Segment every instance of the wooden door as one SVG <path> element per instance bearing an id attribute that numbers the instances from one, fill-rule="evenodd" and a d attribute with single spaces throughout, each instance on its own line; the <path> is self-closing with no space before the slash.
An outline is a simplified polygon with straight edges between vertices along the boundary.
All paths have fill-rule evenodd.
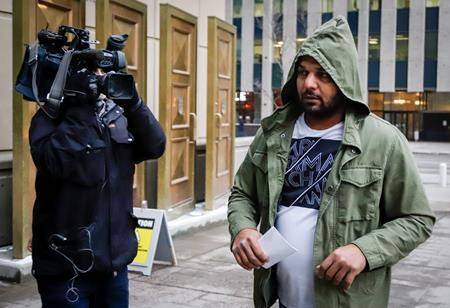
<path id="1" fill-rule="evenodd" d="M 158 162 L 158 199 L 157 204 L 158 208 L 172 208 L 178 206 L 189 206 L 194 204 L 194 169 L 196 117 L 196 66 L 197 34 L 197 18 L 168 4 L 160 4 L 160 78 L 159 95 L 160 99 L 159 118 L 167 137 L 166 152 Z"/>
<path id="2" fill-rule="evenodd" d="M 223 21 L 215 17 L 208 17 L 208 71 L 207 116 L 207 130 L 205 186 L 205 197 L 206 209 L 214 209 L 214 201 L 229 192 L 233 179 L 235 124 L 235 105 L 234 101 L 235 85 L 235 46 L 236 34 L 234 26 Z"/>
<path id="3" fill-rule="evenodd" d="M 31 237 L 32 209 L 35 197 L 34 183 L 35 177 L 35 169 L 30 154 L 28 132 L 31 119 L 37 108 L 35 104 L 23 100 L 20 94 L 14 91 L 13 98 L 13 215 L 13 254 L 15 258 L 23 258 L 29 254 L 26 249 L 28 241 Z M 85 28 L 85 0 L 50 0 L 46 1 L 24 0 L 14 0 L 13 11 L 13 77 L 17 76 L 22 62 L 26 44 L 32 44 L 37 38 L 37 33 L 40 29 L 48 27 L 51 31 L 57 31 L 59 26 L 64 24 L 81 28 Z"/>
<path id="4" fill-rule="evenodd" d="M 96 39 L 100 41 L 101 48 L 105 48 L 108 37 L 112 34 L 128 34 L 128 38 L 124 50 L 126 56 L 128 73 L 132 74 L 136 82 L 137 89 L 143 100 L 146 101 L 146 79 L 147 65 L 146 61 L 147 31 L 147 8 L 145 4 L 135 0 L 96 0 Z M 137 167 L 134 177 L 133 190 L 133 206 L 140 207 L 145 195 L 144 173 L 145 175 L 144 163 L 140 163 Z"/>

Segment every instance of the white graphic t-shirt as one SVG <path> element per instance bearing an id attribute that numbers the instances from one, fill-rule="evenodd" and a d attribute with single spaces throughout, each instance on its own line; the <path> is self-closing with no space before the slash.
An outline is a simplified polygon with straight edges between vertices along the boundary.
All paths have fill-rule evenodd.
<path id="1" fill-rule="evenodd" d="M 295 123 L 290 152 L 282 192 L 280 196 L 275 226 L 291 245 L 298 249 L 296 253 L 283 260 L 277 265 L 278 293 L 281 302 L 284 306 L 305 308 L 314 307 L 314 279 L 313 248 L 314 236 L 319 207 L 326 184 L 328 175 L 332 166 L 343 135 L 344 123 L 340 122 L 332 127 L 324 130 L 315 130 L 308 127 L 302 114 Z"/>

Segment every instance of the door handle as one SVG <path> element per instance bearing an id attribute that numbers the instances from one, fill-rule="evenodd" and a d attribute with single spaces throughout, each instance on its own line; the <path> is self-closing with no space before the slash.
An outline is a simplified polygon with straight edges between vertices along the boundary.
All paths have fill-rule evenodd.
<path id="1" fill-rule="evenodd" d="M 190 113 L 189 116 L 189 142 L 191 143 L 195 143 L 196 141 L 196 133 L 197 121 L 197 117 L 195 113 Z"/>
<path id="2" fill-rule="evenodd" d="M 215 122 L 217 130 L 216 138 L 217 140 L 221 140 L 221 135 L 222 117 L 223 117 L 221 113 L 215 113 Z"/>

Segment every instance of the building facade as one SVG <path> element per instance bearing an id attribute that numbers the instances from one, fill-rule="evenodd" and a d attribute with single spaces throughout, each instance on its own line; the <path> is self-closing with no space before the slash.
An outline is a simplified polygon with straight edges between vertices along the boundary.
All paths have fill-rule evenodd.
<path id="1" fill-rule="evenodd" d="M 395 125 L 411 140 L 450 141 L 450 41 L 448 37 L 450 32 L 450 1 L 428 0 L 233 0 L 233 22 L 238 32 L 237 87 L 238 121 L 244 122 L 245 129 L 241 129 L 241 135 L 252 135 L 262 118 L 270 114 L 279 102 L 278 95 L 292 60 L 305 38 L 319 26 L 334 16 L 341 15 L 347 17 L 358 52 L 360 77 L 368 103 L 372 111 Z"/>
<path id="2" fill-rule="evenodd" d="M 35 41 L 37 31 L 46 27 L 55 32 L 60 24 L 66 24 L 88 29 L 92 40 L 100 40 L 98 47 L 104 46 L 107 36 L 114 33 L 128 33 L 129 37 L 125 49 L 128 65 L 128 72 L 134 75 L 140 94 L 163 126 L 167 136 L 166 152 L 161 160 L 142 163 L 136 169 L 134 192 L 135 206 L 140 206 L 145 199 L 148 207 L 166 209 L 171 220 L 193 209 L 196 202 L 205 200 L 205 178 L 209 175 L 205 169 L 207 154 L 207 132 L 212 124 L 208 116 L 209 108 L 216 108 L 214 115 L 221 120 L 212 130 L 220 130 L 217 142 L 221 152 L 208 162 L 214 164 L 211 168 L 222 174 L 221 189 L 229 188 L 233 172 L 234 131 L 234 126 L 235 42 L 235 30 L 231 23 L 232 2 L 227 0 L 163 0 L 1 0 L 0 5 L 0 38 L 3 44 L 0 50 L 0 91 L 2 99 L 0 106 L 0 247 L 13 243 L 14 255 L 18 259 L 27 256 L 26 245 L 31 236 L 31 216 L 34 197 L 34 181 L 35 169 L 29 154 L 28 139 L 28 128 L 31 117 L 37 109 L 33 103 L 25 102 L 14 90 L 14 82 L 23 57 L 25 44 L 31 44 Z M 217 78 L 213 89 L 208 82 L 213 78 Z M 220 82 L 220 92 L 215 88 Z M 207 34 L 216 33 L 215 37 Z M 221 160 L 221 155 L 228 159 Z M 231 130 L 233 138 L 229 138 Z"/>

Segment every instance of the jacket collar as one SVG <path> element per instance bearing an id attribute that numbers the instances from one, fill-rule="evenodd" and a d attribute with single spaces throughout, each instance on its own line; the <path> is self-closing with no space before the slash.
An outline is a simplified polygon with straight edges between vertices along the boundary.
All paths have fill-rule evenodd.
<path id="1" fill-rule="evenodd" d="M 355 148 L 361 154 L 361 142 L 359 130 L 366 115 L 359 114 L 351 110 L 347 110 L 345 116 L 344 126 L 344 130 L 342 144 L 351 147 Z"/>
<path id="2" fill-rule="evenodd" d="M 269 134 L 274 128 L 281 127 L 285 128 L 291 124 L 293 120 L 296 120 L 302 111 L 299 105 L 291 102 L 278 108 L 273 114 L 268 117 L 264 118 L 261 122 L 261 126 L 265 135 Z"/>
<path id="3" fill-rule="evenodd" d="M 302 109 L 295 103 L 291 102 L 279 108 L 270 116 L 261 120 L 261 126 L 265 135 L 269 135 L 271 131 L 277 128 L 285 128 L 294 122 L 302 112 Z M 361 142 L 359 130 L 362 124 L 362 122 L 367 115 L 357 112 L 349 108 L 346 112 L 345 116 L 343 137 L 342 144 L 356 149 L 361 154 Z"/>

